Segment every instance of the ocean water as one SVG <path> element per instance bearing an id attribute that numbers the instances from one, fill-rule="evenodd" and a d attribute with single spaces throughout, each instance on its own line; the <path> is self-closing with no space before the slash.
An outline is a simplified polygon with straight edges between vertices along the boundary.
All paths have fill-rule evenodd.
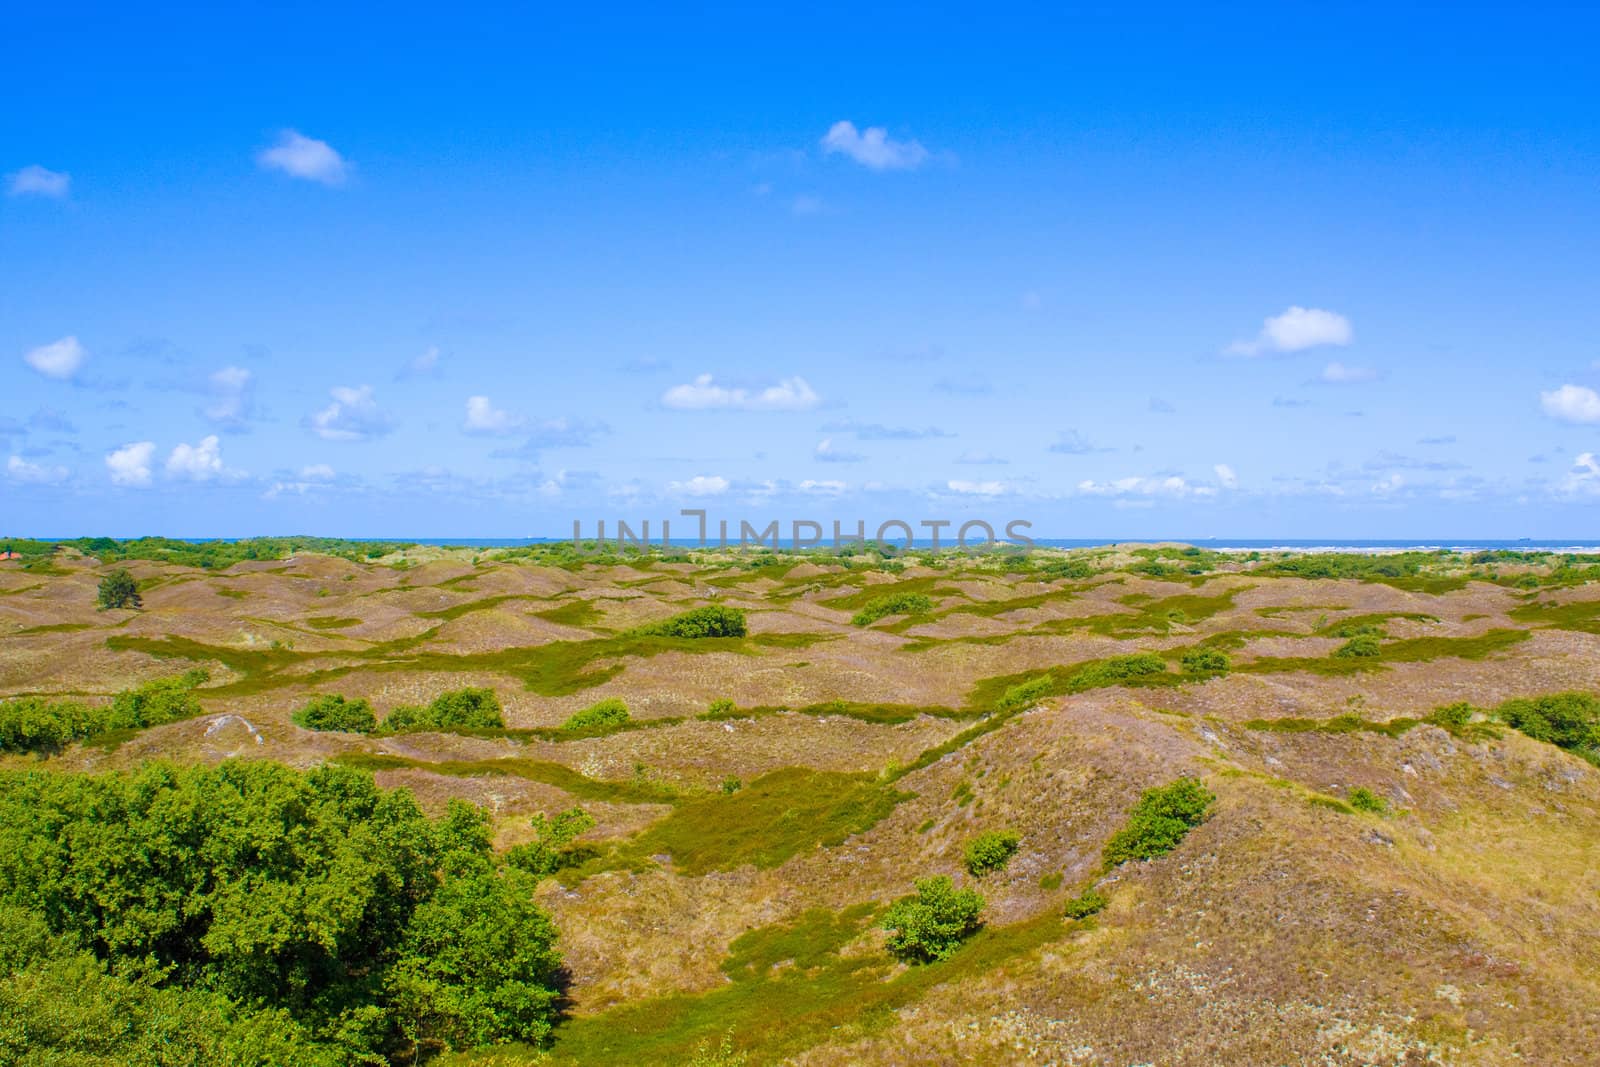
<path id="1" fill-rule="evenodd" d="M 1500 549 L 1600 555 L 1600 540 L 1552 540 L 1460 538 L 1351 540 L 1347 539 L 1194 539 L 1177 537 L 1121 538 L 1034 538 L 1036 546 L 1056 548 L 1087 548 L 1134 543 L 1177 542 L 1221 552 L 1277 551 L 1382 554 L 1406 551 L 1428 551 L 1445 550 L 1467 552 Z M 513 547 L 557 543 L 571 538 L 370 538 L 439 546 L 482 547 Z M 673 538 L 670 543 L 676 547 L 691 548 L 700 547 L 694 538 Z M 927 538 L 913 541 L 916 548 L 928 548 L 932 544 Z M 779 539 L 779 547 L 793 547 L 792 539 Z M 651 544 L 660 545 L 659 538 Z M 942 544 L 950 545 L 947 537 Z"/>

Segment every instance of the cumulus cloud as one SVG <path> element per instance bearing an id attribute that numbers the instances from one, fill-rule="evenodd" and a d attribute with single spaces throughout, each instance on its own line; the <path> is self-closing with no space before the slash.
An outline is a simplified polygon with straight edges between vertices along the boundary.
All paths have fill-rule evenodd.
<path id="1" fill-rule="evenodd" d="M 30 462 L 13 453 L 9 458 L 6 470 L 8 479 L 18 484 L 54 484 L 65 480 L 70 475 L 66 467 L 54 465 L 41 465 Z"/>
<path id="2" fill-rule="evenodd" d="M 1237 487 L 1238 481 L 1235 471 L 1228 464 L 1216 464 L 1213 469 L 1219 484 L 1226 489 L 1233 489 Z"/>
<path id="3" fill-rule="evenodd" d="M 341 185 L 347 178 L 350 166 L 342 156 L 326 142 L 307 137 L 292 129 L 284 129 L 274 145 L 259 152 L 256 158 L 260 167 L 280 171 L 294 178 L 313 181 L 332 186 Z"/>
<path id="4" fill-rule="evenodd" d="M 725 477 L 699 475 L 685 481 L 673 481 L 668 484 L 669 491 L 680 494 L 692 496 L 711 496 L 723 494 L 730 488 L 730 483 Z"/>
<path id="5" fill-rule="evenodd" d="M 958 494 L 990 497 L 1002 495 L 1007 492 L 1007 487 L 1004 482 L 992 480 L 984 481 L 976 481 L 955 479 L 947 481 L 946 485 L 949 490 Z"/>
<path id="6" fill-rule="evenodd" d="M 154 442 L 145 441 L 128 444 L 107 454 L 104 461 L 113 484 L 131 487 L 144 487 L 151 484 L 151 464 L 155 450 Z"/>
<path id="7" fill-rule="evenodd" d="M 1321 346 L 1347 346 L 1354 339 L 1351 323 L 1345 316 L 1328 310 L 1302 307 L 1295 305 L 1276 316 L 1266 318 L 1259 333 L 1253 340 L 1239 341 L 1229 346 L 1227 352 L 1234 355 L 1255 356 L 1273 352 L 1286 353 Z"/>
<path id="8" fill-rule="evenodd" d="M 469 397 L 466 402 L 466 415 L 462 430 L 468 433 L 490 435 L 502 435 L 514 432 L 524 423 L 522 417 L 501 409 L 495 408 L 488 397 L 480 395 Z"/>
<path id="9" fill-rule="evenodd" d="M 1600 494 L 1600 462 L 1593 452 L 1583 452 L 1576 457 L 1572 468 L 1561 487 L 1562 492 L 1575 495 L 1580 494 L 1585 495 Z"/>
<path id="10" fill-rule="evenodd" d="M 204 415 L 210 420 L 230 426 L 240 426 L 246 421 L 252 406 L 253 375 L 250 370 L 236 366 L 229 366 L 216 371 L 209 377 L 208 384 L 211 395 L 211 401 L 204 410 Z"/>
<path id="11" fill-rule="evenodd" d="M 1569 384 L 1564 384 L 1555 390 L 1541 393 L 1541 406 L 1545 414 L 1560 420 L 1575 423 L 1591 423 L 1600 422 L 1600 394 L 1591 388 Z"/>
<path id="12" fill-rule="evenodd" d="M 173 448 L 166 461 L 165 470 L 170 477 L 193 481 L 206 481 L 224 474 L 225 470 L 220 453 L 220 443 L 217 435 L 208 435 L 195 445 L 180 443 Z"/>
<path id="13" fill-rule="evenodd" d="M 891 139 L 884 127 L 870 127 L 860 131 L 851 121 L 843 120 L 832 125 L 820 141 L 825 155 L 842 154 L 873 171 L 914 169 L 927 160 L 929 152 L 916 140 L 898 141 Z"/>
<path id="14" fill-rule="evenodd" d="M 1351 366 L 1335 361 L 1327 364 L 1319 375 L 1319 381 L 1325 384 L 1343 385 L 1348 384 L 1358 384 L 1373 381 L 1378 377 L 1377 371 L 1369 367 Z"/>
<path id="15" fill-rule="evenodd" d="M 847 463 L 860 462 L 864 457 L 860 454 L 841 449 L 835 447 L 831 438 L 825 438 L 815 447 L 814 456 L 818 461 Z"/>
<path id="16" fill-rule="evenodd" d="M 73 377 L 85 361 L 87 352 L 75 336 L 69 335 L 58 340 L 29 350 L 22 359 L 40 375 L 59 380 L 65 380 Z"/>
<path id="17" fill-rule="evenodd" d="M 56 199 L 64 198 L 69 194 L 71 178 L 69 174 L 50 170 L 35 163 L 7 175 L 7 194 L 12 197 L 27 196 L 39 196 Z"/>
<path id="18" fill-rule="evenodd" d="M 681 410 L 801 411 L 812 409 L 820 403 L 820 397 L 803 378 L 797 376 L 784 379 L 777 384 L 757 391 L 718 385 L 711 374 L 701 374 L 691 383 L 671 387 L 662 395 L 661 402 L 666 407 Z"/>
<path id="19" fill-rule="evenodd" d="M 333 402 L 308 418 L 307 424 L 318 436 L 331 441 L 360 441 L 383 435 L 393 428 L 389 417 L 376 403 L 373 387 L 368 384 L 357 387 L 339 386 L 329 391 Z"/>

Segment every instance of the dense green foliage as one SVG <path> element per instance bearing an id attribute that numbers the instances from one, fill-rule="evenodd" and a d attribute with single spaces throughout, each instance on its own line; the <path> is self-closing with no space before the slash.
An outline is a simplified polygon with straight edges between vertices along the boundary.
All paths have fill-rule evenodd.
<path id="1" fill-rule="evenodd" d="M 1495 710 L 1501 720 L 1533 739 L 1550 743 L 1593 762 L 1600 763 L 1600 700 L 1591 694 L 1579 692 L 1565 692 L 1528 699 L 1513 699 L 1502 704 Z"/>
<path id="2" fill-rule="evenodd" d="M 887 947 L 891 954 L 907 962 L 923 963 L 950 958 L 965 940 L 980 929 L 984 899 L 975 890 L 968 888 L 957 889 L 949 877 L 944 875 L 915 880 L 916 895 L 898 900 L 885 913 L 879 925 L 888 932 Z"/>
<path id="3" fill-rule="evenodd" d="M 697 639 L 701 638 L 744 637 L 747 632 L 746 620 L 744 611 L 719 605 L 709 605 L 688 611 L 659 622 L 635 629 L 634 633 L 638 635 Z"/>
<path id="4" fill-rule="evenodd" d="M 852 616 L 852 624 L 859 627 L 866 626 L 890 615 L 920 615 L 933 611 L 934 603 L 928 596 L 915 593 L 901 593 L 878 597 L 871 600 Z"/>
<path id="5" fill-rule="evenodd" d="M 468 1045 L 544 1038 L 554 1014 L 558 962 L 550 920 L 531 903 L 532 878 L 494 864 L 485 814 L 457 800 L 438 823 L 426 818 L 406 791 L 380 791 L 366 773 L 331 766 L 303 773 L 270 763 L 231 762 L 208 768 L 151 764 L 134 773 L 87 776 L 32 771 L 0 774 L 0 904 L 25 910 L 63 946 L 65 965 L 40 952 L 21 964 L 22 993 L 37 998 L 51 982 L 71 988 L 52 968 L 76 969 L 86 983 L 122 983 L 106 992 L 182 1028 L 186 1013 L 215 1020 L 218 1040 L 255 1041 L 251 1055 L 191 1057 L 193 1062 L 285 1063 L 350 1062 L 423 1044 Z M 253 1024 L 255 1011 L 293 1021 L 336 1055 L 294 1054 L 297 1027 Z M 69 994 L 60 1006 L 27 1006 L 45 1024 L 73 1009 Z M 61 1035 L 64 1051 L 89 1039 Z M 133 1059 L 125 1062 L 178 1063 L 184 1059 Z M 8 1027 L 14 1004 L 0 998 Z"/>
<path id="6" fill-rule="evenodd" d="M 632 720 L 625 702 L 619 698 L 607 698 L 569 716 L 561 728 L 563 732 L 593 736 L 613 732 L 627 726 Z"/>
<path id="7" fill-rule="evenodd" d="M 304 728 L 321 731 L 369 733 L 376 729 L 377 721 L 369 701 L 360 698 L 349 699 L 337 694 L 329 694 L 316 697 L 292 715 L 292 722 Z"/>
<path id="8" fill-rule="evenodd" d="M 0 702 L 0 751 L 54 752 L 70 742 L 86 740 L 113 730 L 134 730 L 194 717 L 203 711 L 193 690 L 210 678 L 204 669 L 194 669 L 180 676 L 150 681 L 118 694 L 109 706 L 89 707 L 76 701 L 55 701 L 31 696 Z"/>
<path id="9" fill-rule="evenodd" d="M 1011 830 L 989 830 L 981 833 L 967 843 L 964 849 L 964 863 L 968 873 L 980 878 L 990 873 L 1003 869 L 1017 852 L 1020 844 L 1020 834 Z"/>
<path id="10" fill-rule="evenodd" d="M 126 569 L 118 568 L 109 572 L 103 577 L 98 586 L 97 603 L 100 608 L 107 609 L 138 608 L 142 607 L 142 601 L 136 581 Z"/>
<path id="11" fill-rule="evenodd" d="M 1115 866 L 1129 860 L 1147 860 L 1169 852 L 1179 844 L 1191 829 L 1202 822 L 1216 797 L 1195 778 L 1182 778 L 1165 786 L 1146 790 L 1132 810 L 1124 827 L 1114 834 L 1105 847 L 1104 858 L 1107 866 Z"/>
<path id="12" fill-rule="evenodd" d="M 381 731 L 387 733 L 505 728 L 501 706 L 492 688 L 467 687 L 442 693 L 425 707 L 410 705 L 397 706 L 383 719 Z"/>
<path id="13" fill-rule="evenodd" d="M 1193 674 L 1221 674 L 1229 671 L 1230 661 L 1225 652 L 1212 648 L 1197 648 L 1187 652 L 1182 656 L 1181 664 L 1184 671 Z"/>
<path id="14" fill-rule="evenodd" d="M 1359 634 L 1350 638 L 1347 642 L 1332 653 L 1335 658 L 1368 658 L 1380 656 L 1382 652 L 1381 645 L 1378 637 L 1371 634 Z"/>
<path id="15" fill-rule="evenodd" d="M 54 751 L 73 741 L 84 739 L 104 729 L 107 716 L 106 709 L 92 709 L 74 701 L 53 701 L 40 697 L 28 696 L 0 702 L 0 752 Z"/>

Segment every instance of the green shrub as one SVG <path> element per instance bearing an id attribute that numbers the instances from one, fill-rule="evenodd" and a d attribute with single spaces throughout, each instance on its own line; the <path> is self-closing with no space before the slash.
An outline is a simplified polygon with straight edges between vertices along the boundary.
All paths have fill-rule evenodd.
<path id="1" fill-rule="evenodd" d="M 1081 920 L 1095 914 L 1104 909 L 1108 902 L 1106 898 L 1094 889 L 1090 889 L 1078 896 L 1067 901 L 1064 906 L 1064 913 L 1067 918 L 1074 920 Z"/>
<path id="2" fill-rule="evenodd" d="M 1124 827 L 1111 837 L 1103 852 L 1107 866 L 1115 866 L 1132 859 L 1145 860 L 1165 854 L 1177 846 L 1191 829 L 1202 822 L 1216 797 L 1195 778 L 1182 778 L 1165 786 L 1146 790 L 1132 810 Z"/>
<path id="3" fill-rule="evenodd" d="M 1215 649 L 1194 649 L 1184 654 L 1181 661 L 1183 671 L 1194 674 L 1217 674 L 1226 673 L 1230 667 L 1229 657 L 1222 651 Z"/>
<path id="4" fill-rule="evenodd" d="M 1167 673 L 1167 662 L 1155 653 L 1137 653 L 1128 655 L 1117 656 L 1085 665 L 1072 674 L 1068 680 L 1070 691 L 1077 692 L 1114 685 L 1127 681 Z"/>
<path id="5" fill-rule="evenodd" d="M 99 583 L 97 599 L 98 606 L 103 609 L 142 608 L 142 600 L 135 580 L 126 569 L 118 568 L 107 573 Z"/>
<path id="6" fill-rule="evenodd" d="M 594 734 L 613 732 L 626 726 L 632 721 L 626 703 L 619 698 L 607 698 L 569 716 L 561 728 L 564 732 Z"/>
<path id="7" fill-rule="evenodd" d="M 41 697 L 27 696 L 0 703 L 0 752 L 49 751 L 57 750 L 74 740 L 81 740 L 105 729 L 106 709 L 91 709 L 80 703 L 68 701 L 51 701 Z"/>
<path id="8" fill-rule="evenodd" d="M 1017 852 L 1020 844 L 1020 834 L 1010 830 L 989 830 L 980 834 L 967 843 L 964 852 L 964 863 L 969 873 L 980 878 L 992 872 L 1003 869 Z"/>
<path id="9" fill-rule="evenodd" d="M 549 876 L 564 868 L 576 865 L 589 857 L 589 851 L 570 847 L 572 841 L 595 825 L 595 819 L 580 807 L 574 807 L 551 818 L 542 813 L 534 815 L 531 822 L 535 837 L 533 841 L 515 846 L 507 850 L 505 858 L 507 863 L 537 877 Z"/>
<path id="10" fill-rule="evenodd" d="M 1063 579 L 1081 580 L 1091 577 L 1096 572 L 1089 563 L 1080 559 L 1058 559 L 1042 564 L 1037 571 L 1040 577 L 1050 580 Z"/>
<path id="11" fill-rule="evenodd" d="M 1358 811 L 1376 814 L 1386 814 L 1389 808 L 1387 800 L 1365 787 L 1355 787 L 1349 791 L 1347 798 L 1348 805 Z"/>
<path id="12" fill-rule="evenodd" d="M 851 621 L 854 626 L 863 627 L 891 615 L 920 615 L 933 611 L 934 603 L 927 595 L 908 593 L 900 593 L 874 598 L 854 614 Z"/>
<path id="13" fill-rule="evenodd" d="M 737 717 L 738 713 L 737 705 L 733 700 L 726 698 L 720 698 L 712 701 L 703 717 L 709 719 L 723 719 Z"/>
<path id="14" fill-rule="evenodd" d="M 439 694 L 427 707 L 404 705 L 392 709 L 382 723 L 381 732 L 390 734 L 433 730 L 440 731 L 504 728 L 501 706 L 493 690 L 482 687 L 467 687 Z"/>
<path id="15" fill-rule="evenodd" d="M 899 899 L 889 908 L 879 923 L 890 935 L 886 944 L 891 954 L 907 962 L 923 963 L 946 959 L 953 954 L 964 940 L 980 929 L 984 899 L 974 889 L 956 889 L 950 877 L 944 875 L 915 880 L 916 896 Z"/>
<path id="16" fill-rule="evenodd" d="M 724 777 L 719 786 L 720 792 L 724 795 L 731 795 L 739 790 L 742 786 L 742 781 L 736 776 L 730 776 Z"/>
<path id="17" fill-rule="evenodd" d="M 1381 645 L 1378 637 L 1370 634 L 1362 634 L 1351 638 L 1331 654 L 1336 658 L 1363 658 L 1376 657 L 1381 654 Z"/>
<path id="18" fill-rule="evenodd" d="M 120 693 L 114 699 L 106 725 L 108 729 L 139 729 L 191 718 L 202 714 L 203 710 L 193 690 L 210 678 L 205 669 L 193 669 L 178 677 L 151 681 Z"/>
<path id="19" fill-rule="evenodd" d="M 1472 718 L 1476 709 L 1464 700 L 1436 708 L 1427 718 L 1427 722 L 1446 728 L 1457 728 L 1467 725 Z"/>
<path id="20" fill-rule="evenodd" d="M 369 701 L 358 698 L 350 701 L 338 693 L 315 697 L 292 716 L 292 721 L 303 728 L 320 731 L 368 733 L 376 729 L 377 722 Z"/>
<path id="21" fill-rule="evenodd" d="M 1566 692 L 1529 699 L 1513 699 L 1499 706 L 1496 713 L 1500 719 L 1534 740 L 1543 741 L 1579 755 L 1593 762 L 1600 762 L 1600 700 L 1588 693 Z"/>
<path id="22" fill-rule="evenodd" d="M 695 639 L 705 638 L 742 637 L 747 633 L 745 613 L 741 610 L 718 605 L 710 605 L 679 614 L 668 619 L 636 629 L 635 634 L 649 636 L 660 636 Z"/>

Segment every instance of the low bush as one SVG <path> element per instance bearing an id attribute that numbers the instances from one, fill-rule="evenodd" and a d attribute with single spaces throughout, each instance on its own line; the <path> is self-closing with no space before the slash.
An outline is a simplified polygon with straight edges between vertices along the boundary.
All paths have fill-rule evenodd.
<path id="1" fill-rule="evenodd" d="M 1063 579 L 1080 580 L 1089 578 L 1095 573 L 1094 568 L 1086 561 L 1079 559 L 1057 559 L 1038 566 L 1037 572 L 1040 577 L 1050 580 Z"/>
<path id="2" fill-rule="evenodd" d="M 1476 710 L 1472 705 L 1464 701 L 1460 701 L 1436 708 L 1427 718 L 1427 722 L 1446 728 L 1457 728 L 1467 725 L 1471 720 Z"/>
<path id="3" fill-rule="evenodd" d="M 1192 828 L 1202 823 L 1215 796 L 1195 778 L 1182 778 L 1165 786 L 1146 790 L 1132 810 L 1124 827 L 1112 836 L 1103 852 L 1107 866 L 1115 866 L 1129 860 L 1146 860 L 1165 854 L 1177 846 Z"/>
<path id="4" fill-rule="evenodd" d="M 376 729 L 377 721 L 369 702 L 360 698 L 349 700 L 339 694 L 328 694 L 314 698 L 292 716 L 292 722 L 304 728 L 319 731 L 369 733 Z"/>
<path id="5" fill-rule="evenodd" d="M 1591 761 L 1600 763 L 1600 700 L 1591 694 L 1579 692 L 1564 692 L 1531 699 L 1515 699 L 1505 702 L 1496 709 L 1497 716 L 1507 724 L 1535 740 L 1547 742 Z"/>
<path id="6" fill-rule="evenodd" d="M 203 709 L 193 691 L 209 679 L 209 671 L 196 668 L 176 677 L 151 681 L 120 693 L 114 698 L 106 724 L 107 729 L 139 729 L 191 718 L 203 713 Z"/>
<path id="7" fill-rule="evenodd" d="M 506 851 L 505 859 L 508 864 L 537 877 L 544 877 L 589 858 L 591 850 L 572 848 L 571 841 L 595 825 L 594 818 L 578 806 L 549 817 L 542 812 L 532 817 L 531 823 L 535 836 L 533 841 L 515 846 Z"/>
<path id="8" fill-rule="evenodd" d="M 1389 808 L 1388 801 L 1367 787 L 1355 787 L 1348 792 L 1347 801 L 1350 807 L 1358 811 L 1376 814 L 1386 814 Z"/>
<path id="9" fill-rule="evenodd" d="M 710 605 L 679 614 L 668 619 L 636 629 L 635 634 L 645 636 L 660 636 L 695 639 L 746 636 L 747 632 L 745 613 L 741 610 L 718 605 Z"/>
<path id="10" fill-rule="evenodd" d="M 382 721 L 381 732 L 390 734 L 434 730 L 439 731 L 504 728 L 501 706 L 493 690 L 479 687 L 468 687 L 441 694 L 425 707 L 406 705 L 395 707 Z"/>
<path id="11" fill-rule="evenodd" d="M 74 740 L 81 740 L 102 729 L 105 719 L 105 709 L 91 709 L 80 703 L 69 701 L 53 701 L 40 697 L 28 696 L 0 702 L 0 752 L 39 752 L 57 750 Z"/>
<path id="12" fill-rule="evenodd" d="M 1094 889 L 1090 889 L 1077 897 L 1068 900 L 1064 906 L 1064 913 L 1067 918 L 1074 920 L 1081 920 L 1099 912 L 1104 909 L 1108 902 L 1106 898 Z"/>
<path id="13" fill-rule="evenodd" d="M 922 594 L 902 593 L 887 595 L 873 599 L 855 613 L 851 620 L 853 625 L 863 627 L 891 615 L 920 615 L 933 611 L 934 603 L 932 599 Z"/>
<path id="14" fill-rule="evenodd" d="M 981 877 L 1004 868 L 1019 849 L 1020 836 L 1017 832 L 1009 830 L 990 830 L 982 833 L 968 842 L 964 851 L 964 863 L 969 873 L 976 877 Z"/>
<path id="15" fill-rule="evenodd" d="M 1114 685 L 1131 680 L 1167 673 L 1167 664 L 1159 655 L 1152 653 L 1138 653 L 1113 657 L 1086 665 L 1074 672 L 1068 679 L 1069 690 L 1076 692 Z"/>
<path id="16" fill-rule="evenodd" d="M 1215 649 L 1194 649 L 1184 654 L 1181 661 L 1183 671 L 1194 674 L 1217 674 L 1226 673 L 1230 667 L 1229 657 L 1222 651 Z"/>
<path id="17" fill-rule="evenodd" d="M 101 609 L 142 608 L 142 601 L 136 581 L 126 569 L 118 568 L 107 573 L 98 585 L 97 604 Z"/>
<path id="18" fill-rule="evenodd" d="M 944 875 L 915 880 L 916 895 L 898 900 L 888 910 L 880 922 L 880 927 L 889 932 L 887 947 L 891 954 L 907 962 L 924 963 L 946 959 L 958 949 L 962 942 L 980 929 L 984 899 L 976 891 L 968 888 L 957 889 L 949 877 Z"/>
<path id="19" fill-rule="evenodd" d="M 619 698 L 606 698 L 570 716 L 561 727 L 564 732 L 590 735 L 613 732 L 626 726 L 632 721 L 626 703 Z"/>
<path id="20" fill-rule="evenodd" d="M 1351 638 L 1331 654 L 1337 658 L 1363 658 L 1376 657 L 1381 654 L 1381 645 L 1378 637 L 1371 634 L 1361 634 Z"/>

